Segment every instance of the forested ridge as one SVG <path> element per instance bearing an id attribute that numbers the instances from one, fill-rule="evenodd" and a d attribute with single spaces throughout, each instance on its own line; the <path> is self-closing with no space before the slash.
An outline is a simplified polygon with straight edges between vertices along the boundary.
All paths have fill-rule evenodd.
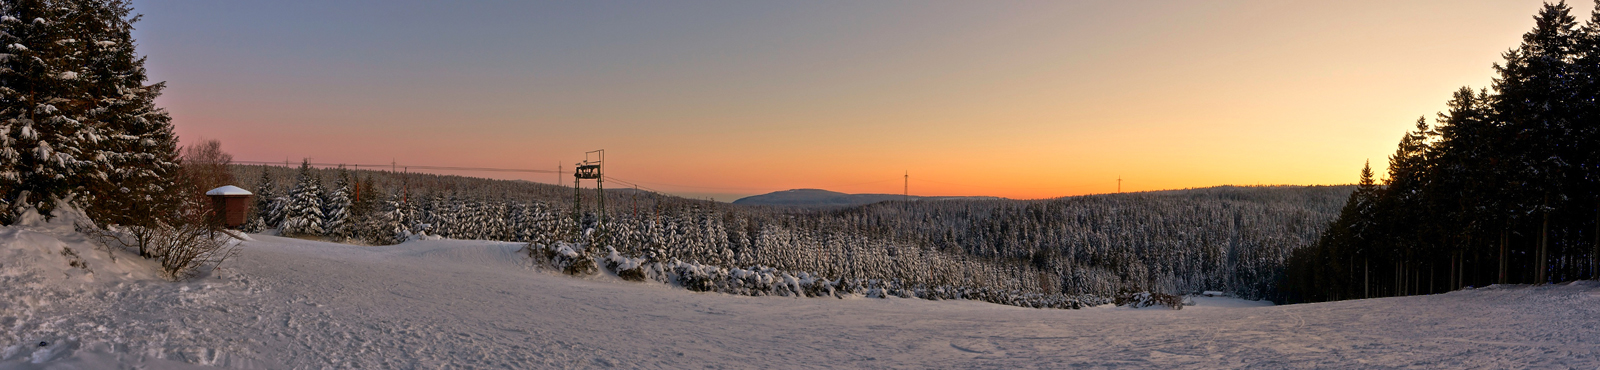
<path id="1" fill-rule="evenodd" d="M 1041 200 L 948 200 L 892 201 L 848 208 L 826 209 L 734 205 L 625 190 L 608 192 L 603 223 L 592 188 L 583 190 L 585 210 L 573 210 L 574 189 L 555 185 L 449 176 L 303 167 L 297 171 L 281 167 L 233 166 L 237 177 L 260 179 L 246 188 L 261 194 L 251 229 L 279 228 L 284 235 L 310 235 L 373 245 L 398 243 L 421 234 L 453 238 L 527 242 L 552 251 L 561 248 L 598 260 L 615 250 L 620 258 L 690 268 L 676 274 L 718 274 L 737 275 L 739 271 L 766 271 L 828 282 L 830 289 L 927 298 L 972 298 L 1029 306 L 1072 307 L 1134 290 L 1178 294 L 1217 289 L 1252 299 L 1276 297 L 1285 259 L 1295 249 L 1309 246 L 1335 216 L 1340 203 L 1351 191 L 1351 186 L 1309 186 L 1226 187 L 1140 193 L 1094 195 Z M 748 292 L 748 286 L 717 288 L 708 284 L 705 289 Z"/>
<path id="2" fill-rule="evenodd" d="M 1419 117 L 1415 129 L 1402 137 L 1381 183 L 1369 167 L 1362 169 L 1359 188 L 1351 194 L 1339 216 L 1312 248 L 1297 251 L 1290 261 L 1286 300 L 1304 302 L 1433 293 L 1474 285 L 1545 283 L 1600 278 L 1600 139 L 1600 10 L 1580 24 L 1565 3 L 1546 4 L 1534 18 L 1537 25 L 1493 67 L 1496 74 L 1490 89 L 1460 88 L 1433 121 Z"/>

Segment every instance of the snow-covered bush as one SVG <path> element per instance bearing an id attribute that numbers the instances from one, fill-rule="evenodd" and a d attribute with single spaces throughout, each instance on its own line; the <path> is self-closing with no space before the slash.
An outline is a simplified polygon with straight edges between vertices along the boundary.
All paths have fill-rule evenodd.
<path id="1" fill-rule="evenodd" d="M 1184 305 L 1183 298 L 1176 296 L 1162 293 L 1124 291 L 1116 296 L 1115 303 L 1118 306 L 1125 306 L 1133 308 L 1141 308 L 1157 306 L 1164 306 L 1176 310 L 1181 309 Z"/>
<path id="2" fill-rule="evenodd" d="M 596 262 L 587 250 L 585 245 L 581 244 L 560 242 L 546 245 L 529 244 L 523 248 L 524 253 L 533 258 L 541 258 L 549 266 L 568 275 L 584 276 L 598 273 L 598 267 Z"/>
<path id="3" fill-rule="evenodd" d="M 1077 309 L 1112 303 L 1112 298 L 1088 295 L 1044 294 L 942 285 L 938 286 L 910 286 L 897 279 L 828 279 L 806 272 L 790 273 L 770 267 L 729 268 L 672 258 L 661 260 L 662 253 L 658 250 L 647 250 L 644 257 L 627 257 L 613 247 L 606 247 L 606 254 L 601 260 L 601 266 L 624 280 L 635 281 L 651 281 L 678 286 L 691 291 L 757 296 L 804 297 L 843 297 L 847 295 L 858 295 L 873 298 L 919 298 L 932 300 L 964 299 L 1035 308 Z M 542 264 L 571 275 L 587 275 L 598 272 L 589 268 L 593 262 L 583 244 L 557 242 L 549 245 L 530 243 L 522 250 L 526 255 Z"/>
<path id="4" fill-rule="evenodd" d="M 644 258 L 630 258 L 621 256 L 614 248 L 607 247 L 608 253 L 604 260 L 606 269 L 610 270 L 616 273 L 619 278 L 630 281 L 646 281 L 646 277 L 643 266 L 646 261 Z"/>

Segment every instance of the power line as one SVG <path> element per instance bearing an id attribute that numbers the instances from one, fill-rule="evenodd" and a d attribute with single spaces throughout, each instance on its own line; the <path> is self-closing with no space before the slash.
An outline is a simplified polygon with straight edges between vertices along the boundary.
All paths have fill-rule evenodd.
<path id="1" fill-rule="evenodd" d="M 719 187 L 715 187 L 697 186 L 676 184 L 660 183 L 624 180 L 609 176 L 606 177 L 612 180 L 635 184 L 651 184 L 661 186 L 666 186 L 688 188 L 722 190 L 739 190 L 758 191 L 762 189 L 754 188 L 741 188 Z"/>
<path id="2" fill-rule="evenodd" d="M 610 176 L 605 176 L 605 178 L 610 180 L 635 187 L 637 189 L 641 189 L 655 193 L 661 194 L 665 194 L 665 192 L 661 191 L 648 187 L 643 186 L 637 183 L 627 181 Z"/>
<path id="3" fill-rule="evenodd" d="M 392 163 L 386 167 L 426 170 L 528 173 L 554 174 L 561 175 L 565 173 L 560 170 L 504 168 L 449 166 L 404 165 Z M 727 187 L 716 187 L 637 181 L 623 179 L 605 175 L 606 179 L 618 182 L 656 193 L 666 194 L 667 192 L 643 185 L 647 184 L 679 188 L 742 191 L 757 191 L 768 190 L 763 188 Z M 1055 190 L 1084 187 L 1088 185 L 1079 185 L 1048 187 L 1000 187 L 950 183 L 923 179 L 917 181 L 953 186 L 988 189 L 1023 190 Z M 330 167 L 345 166 L 379 168 L 386 166 L 378 164 L 329 163 L 309 162 L 306 164 L 317 167 Z M 893 178 L 856 183 L 824 186 L 818 188 L 833 189 L 884 183 L 897 180 Z M 291 161 L 256 161 L 236 160 L 232 163 L 258 165 L 276 165 L 293 166 Z M 909 184 L 909 176 L 905 176 L 901 180 Z"/>
<path id="4" fill-rule="evenodd" d="M 428 170 L 480 171 L 488 172 L 548 173 L 560 175 L 565 173 L 559 170 L 496 168 L 476 167 L 448 166 L 402 165 L 392 162 L 388 167 L 397 168 Z M 378 168 L 385 167 L 380 164 L 323 163 L 317 162 L 308 162 L 307 164 L 314 167 L 363 166 Z M 236 160 L 232 163 L 260 165 L 280 165 L 291 166 L 292 162 Z M 657 193 L 665 194 L 665 192 L 641 185 L 636 182 L 619 179 L 609 176 L 604 176 L 608 179 L 614 180 L 646 190 Z M 561 185 L 558 180 L 557 185 Z"/>
<path id="5" fill-rule="evenodd" d="M 445 170 L 468 171 L 497 172 L 549 173 L 561 173 L 557 170 L 523 169 L 493 168 L 471 167 L 438 166 L 400 165 L 391 163 L 391 167 L 399 167 L 414 168 L 428 170 Z M 382 165 L 368 164 L 334 163 L 307 163 L 312 166 L 328 167 L 341 166 L 355 166 L 382 167 Z M 265 165 L 273 165 L 282 164 L 286 162 L 266 161 L 249 161 L 235 160 L 233 163 Z"/>

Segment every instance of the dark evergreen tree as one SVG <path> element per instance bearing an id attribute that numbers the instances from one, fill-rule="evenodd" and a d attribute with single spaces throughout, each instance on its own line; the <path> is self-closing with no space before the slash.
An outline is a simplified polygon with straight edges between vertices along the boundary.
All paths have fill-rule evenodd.
<path id="1" fill-rule="evenodd" d="M 1600 117 L 1600 13 L 1594 13 L 1587 24 L 1579 28 L 1565 3 L 1546 4 L 1535 18 L 1535 28 L 1523 36 L 1522 44 L 1504 53 L 1505 61 L 1496 65 L 1493 91 L 1464 88 L 1456 92 L 1432 129 L 1420 120 L 1416 131 L 1405 136 L 1391 160 L 1389 182 L 1379 193 L 1372 232 L 1363 237 L 1345 229 L 1362 217 L 1346 212 L 1310 251 L 1298 252 L 1291 263 L 1292 297 L 1311 301 L 1354 297 L 1346 287 L 1360 286 L 1378 296 L 1428 293 L 1468 286 L 1501 283 L 1540 283 L 1600 277 L 1600 196 L 1595 195 L 1600 167 L 1594 133 Z M 1327 262 L 1352 257 L 1350 245 L 1381 248 L 1389 253 L 1364 257 L 1393 266 L 1387 271 L 1364 271 L 1357 286 L 1355 274 L 1321 269 Z"/>
<path id="2" fill-rule="evenodd" d="M 1508 210 L 1514 215 L 1526 215 L 1526 222 L 1539 222 L 1538 237 L 1531 266 L 1535 281 L 1547 281 L 1549 232 L 1548 219 L 1556 204 L 1564 203 L 1565 177 L 1571 172 L 1570 163 L 1563 158 L 1566 139 L 1572 137 L 1573 102 L 1578 89 L 1572 64 L 1574 58 L 1576 21 L 1566 3 L 1546 4 L 1535 18 L 1535 28 L 1523 36 L 1523 45 L 1507 53 L 1505 64 L 1497 68 L 1501 75 L 1494 82 L 1499 95 L 1495 102 L 1496 118 L 1506 126 L 1510 140 L 1507 145 L 1513 177 L 1518 186 L 1508 189 L 1505 195 L 1517 202 Z"/>
<path id="3" fill-rule="evenodd" d="M 271 212 L 273 200 L 277 198 L 274 184 L 266 166 L 261 166 L 261 175 L 254 188 L 253 204 L 247 223 L 246 232 L 259 232 L 268 228 L 273 228 L 278 226 L 271 222 L 272 218 Z"/>
<path id="4" fill-rule="evenodd" d="M 375 185 L 372 176 L 361 176 L 360 170 L 352 174 L 353 178 L 352 184 L 353 196 L 349 212 L 352 225 L 351 238 L 371 241 L 374 231 L 371 220 L 376 217 L 377 206 L 380 202 L 376 201 Z"/>
<path id="5" fill-rule="evenodd" d="M 1580 227 L 1574 234 L 1581 236 L 1585 231 L 1589 234 L 1587 238 L 1577 238 L 1579 243 L 1588 242 L 1589 246 L 1585 252 L 1589 254 L 1587 270 L 1589 275 L 1600 279 L 1600 1 L 1576 37 L 1576 55 L 1574 78 L 1578 80 L 1576 103 L 1578 108 L 1573 121 L 1574 144 L 1571 148 L 1576 154 L 1567 160 L 1575 164 L 1576 172 L 1566 178 L 1578 183 L 1570 188 L 1574 194 L 1571 204 L 1575 221 L 1590 223 L 1589 227 Z"/>

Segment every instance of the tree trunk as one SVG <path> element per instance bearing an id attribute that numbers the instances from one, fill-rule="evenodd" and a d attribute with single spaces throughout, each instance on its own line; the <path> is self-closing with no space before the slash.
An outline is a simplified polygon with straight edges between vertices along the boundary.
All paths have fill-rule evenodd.
<path id="1" fill-rule="evenodd" d="M 1595 240 L 1592 246 L 1593 250 L 1591 257 L 1591 278 L 1600 280 L 1600 200 L 1597 200 L 1596 209 L 1596 224 L 1594 236 Z"/>
<path id="2" fill-rule="evenodd" d="M 1548 231 L 1549 217 L 1550 213 L 1548 207 L 1548 195 L 1545 195 L 1543 204 L 1544 208 L 1544 213 L 1542 222 L 1535 275 L 1536 284 L 1545 284 L 1548 277 L 1546 273 L 1548 269 Z"/>
<path id="3" fill-rule="evenodd" d="M 1364 276 L 1363 285 L 1363 298 L 1371 298 L 1370 293 L 1370 265 L 1369 260 L 1364 258 L 1363 263 Z"/>
<path id="4" fill-rule="evenodd" d="M 1498 284 L 1507 284 L 1507 252 L 1508 230 L 1503 228 L 1500 240 L 1500 244 Z M 1509 228 L 1509 221 L 1507 226 Z"/>

